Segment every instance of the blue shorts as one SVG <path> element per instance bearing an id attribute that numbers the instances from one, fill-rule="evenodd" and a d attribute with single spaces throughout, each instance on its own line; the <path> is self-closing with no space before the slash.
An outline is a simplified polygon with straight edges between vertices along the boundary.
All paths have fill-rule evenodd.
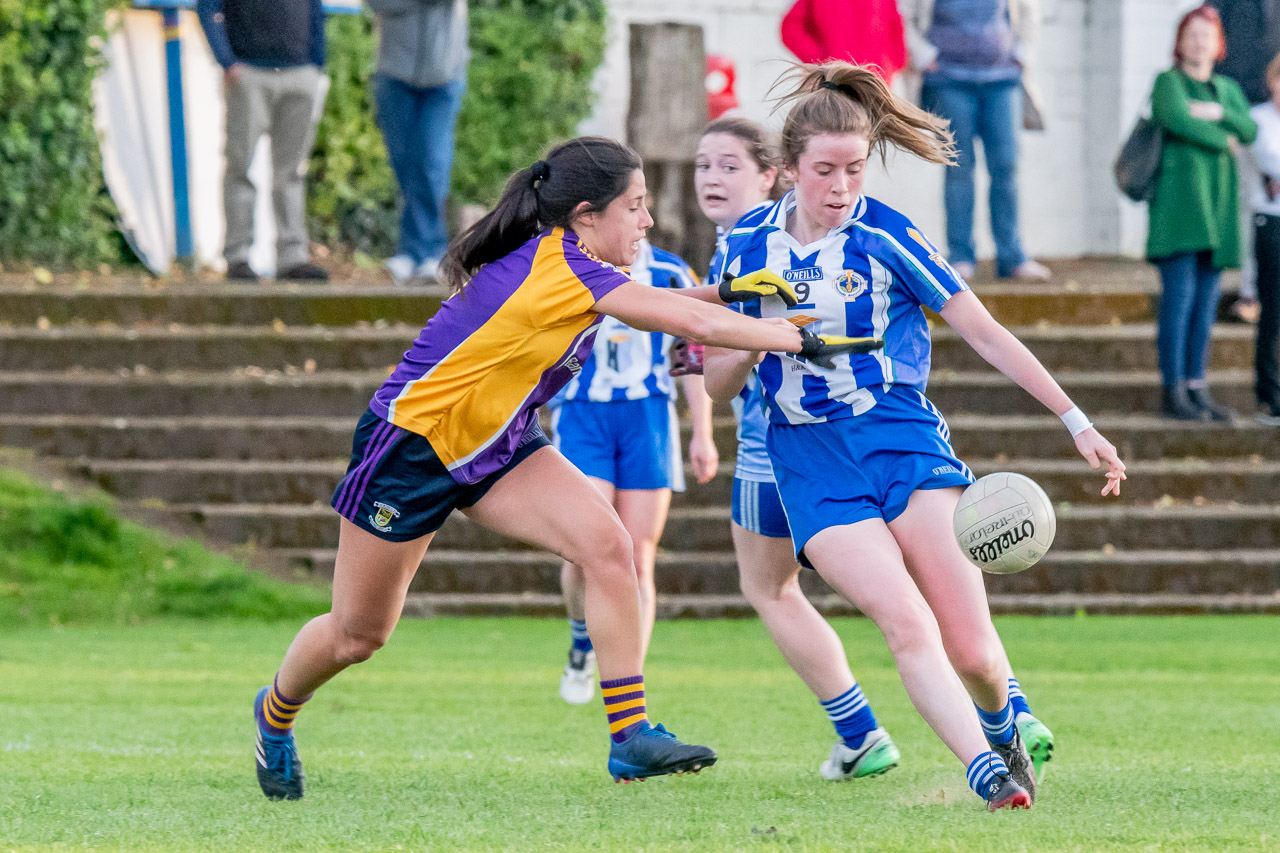
<path id="1" fill-rule="evenodd" d="M 668 489 L 683 491 L 685 487 L 678 426 L 673 403 L 666 397 L 655 396 L 635 400 L 608 402 L 568 401 L 556 406 L 552 422 L 555 447 L 584 474 L 612 483 L 618 490 L 645 490 Z"/>
<path id="2" fill-rule="evenodd" d="M 749 532 L 773 538 L 790 538 L 791 532 L 779 495 L 776 482 L 760 482 L 735 478 L 733 483 L 732 500 L 732 521 Z"/>
<path id="3" fill-rule="evenodd" d="M 802 554 L 806 542 L 821 530 L 873 518 L 890 522 L 903 512 L 913 491 L 971 485 L 974 476 L 952 451 L 947 425 L 935 406 L 912 386 L 895 385 L 873 408 L 861 415 L 822 423 L 799 425 L 770 424 L 766 440 L 782 502 L 786 509 L 796 553 L 802 565 L 810 565 Z"/>
<path id="4" fill-rule="evenodd" d="M 393 425 L 372 411 L 367 411 L 357 425 L 348 469 L 330 504 L 345 518 L 368 532 L 388 541 L 407 541 L 419 538 L 439 529 L 452 511 L 474 506 L 498 480 L 535 451 L 551 444 L 536 421 L 521 440 L 511 461 L 501 469 L 472 484 L 460 484 L 450 474 L 425 437 Z"/>

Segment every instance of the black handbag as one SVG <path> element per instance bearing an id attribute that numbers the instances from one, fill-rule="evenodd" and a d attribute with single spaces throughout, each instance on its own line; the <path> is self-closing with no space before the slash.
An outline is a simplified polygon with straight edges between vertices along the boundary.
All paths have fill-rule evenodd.
<path id="1" fill-rule="evenodd" d="M 1143 202 L 1148 201 L 1153 197 L 1158 181 L 1164 146 L 1164 129 L 1149 117 L 1139 119 L 1121 148 L 1113 167 L 1113 171 L 1118 188 L 1127 197 L 1134 201 Z"/>

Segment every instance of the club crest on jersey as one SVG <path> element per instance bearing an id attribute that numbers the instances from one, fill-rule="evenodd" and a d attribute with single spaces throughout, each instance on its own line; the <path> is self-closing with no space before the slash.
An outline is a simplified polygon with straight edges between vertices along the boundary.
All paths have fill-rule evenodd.
<path id="1" fill-rule="evenodd" d="M 844 297 L 846 301 L 853 301 L 868 290 L 868 280 L 854 270 L 845 270 L 833 280 L 833 284 L 838 293 Z"/>
<path id="2" fill-rule="evenodd" d="M 928 253 L 929 260 L 936 264 L 941 265 L 942 261 L 940 253 L 919 231 L 914 228 L 907 228 L 908 235 L 920 245 L 925 248 Z"/>
<path id="3" fill-rule="evenodd" d="M 401 515 L 400 511 L 392 506 L 384 503 L 375 501 L 376 513 L 370 517 L 371 523 L 380 529 L 389 530 L 393 520 Z"/>

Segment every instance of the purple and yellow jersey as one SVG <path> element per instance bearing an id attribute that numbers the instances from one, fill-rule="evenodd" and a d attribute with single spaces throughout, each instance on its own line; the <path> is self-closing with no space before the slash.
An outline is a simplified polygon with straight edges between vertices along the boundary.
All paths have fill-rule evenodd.
<path id="1" fill-rule="evenodd" d="M 503 258 L 483 266 L 461 292 L 446 300 L 371 402 L 371 410 L 391 423 L 425 437 L 457 482 L 472 484 L 505 466 L 536 419 L 536 411 L 577 374 L 590 353 L 600 316 L 593 309 L 594 302 L 631 278 L 624 271 L 589 254 L 572 231 L 556 228 L 537 236 Z"/>

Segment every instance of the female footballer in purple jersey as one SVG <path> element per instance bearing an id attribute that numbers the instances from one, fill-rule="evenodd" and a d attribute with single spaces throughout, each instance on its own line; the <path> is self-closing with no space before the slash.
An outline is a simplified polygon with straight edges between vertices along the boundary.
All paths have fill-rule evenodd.
<path id="1" fill-rule="evenodd" d="M 331 611 L 305 624 L 291 644 L 273 683 L 255 697 L 258 781 L 267 797 L 297 799 L 303 795 L 303 775 L 291 728 L 304 702 L 341 670 L 367 659 L 386 642 L 400 616 L 408 587 L 435 533 L 455 507 L 486 528 L 551 550 L 586 572 L 586 616 L 594 642 L 612 743 L 607 769 L 617 781 L 698 769 L 717 760 L 711 748 L 681 743 L 661 726 L 651 727 L 645 711 L 639 595 L 630 539 L 604 496 L 551 446 L 539 428 L 535 411 L 570 380 L 590 351 L 601 313 L 616 317 L 634 328 L 664 332 L 719 346 L 806 353 L 821 360 L 852 351 L 856 345 L 804 333 L 784 320 L 758 321 L 715 305 L 790 289 L 752 280 L 687 291 L 693 298 L 635 283 L 622 267 L 632 262 L 652 221 L 644 203 L 646 190 L 640 159 L 631 149 L 610 139 L 580 138 L 555 147 L 544 160 L 514 174 L 495 209 L 451 244 L 443 268 L 453 291 L 374 398 L 357 427 L 350 466 L 331 503 L 342 516 Z"/>
<path id="2" fill-rule="evenodd" d="M 1010 706 L 1010 664 L 991 620 L 979 570 L 965 558 L 950 530 L 954 508 L 971 475 L 951 449 L 945 421 L 923 394 L 928 374 L 930 341 L 922 305 L 936 310 L 982 356 L 1062 418 L 1080 452 L 1093 467 L 1107 466 L 1103 496 L 1118 491 L 1125 469 L 1117 454 L 1028 350 L 995 321 L 923 235 L 903 215 L 861 194 L 869 153 L 893 146 L 936 163 L 951 163 L 954 151 L 945 122 L 895 98 L 875 72 L 834 61 L 820 66 L 799 66 L 791 77 L 795 84 L 782 100 L 793 104 L 783 128 L 783 167 L 796 188 L 776 204 L 733 230 L 726 251 L 726 270 L 760 279 L 764 270 L 792 283 L 801 303 L 794 306 L 766 297 L 743 312 L 762 317 L 793 317 L 795 322 L 845 336 L 883 336 L 884 350 L 838 358 L 832 367 L 777 353 L 739 355 L 730 384 L 740 384 L 757 370 L 769 423 L 766 443 L 798 557 L 874 621 L 885 636 L 909 695 L 919 712 L 967 768 L 967 783 L 993 808 L 1030 807 L 1036 780 Z"/>

